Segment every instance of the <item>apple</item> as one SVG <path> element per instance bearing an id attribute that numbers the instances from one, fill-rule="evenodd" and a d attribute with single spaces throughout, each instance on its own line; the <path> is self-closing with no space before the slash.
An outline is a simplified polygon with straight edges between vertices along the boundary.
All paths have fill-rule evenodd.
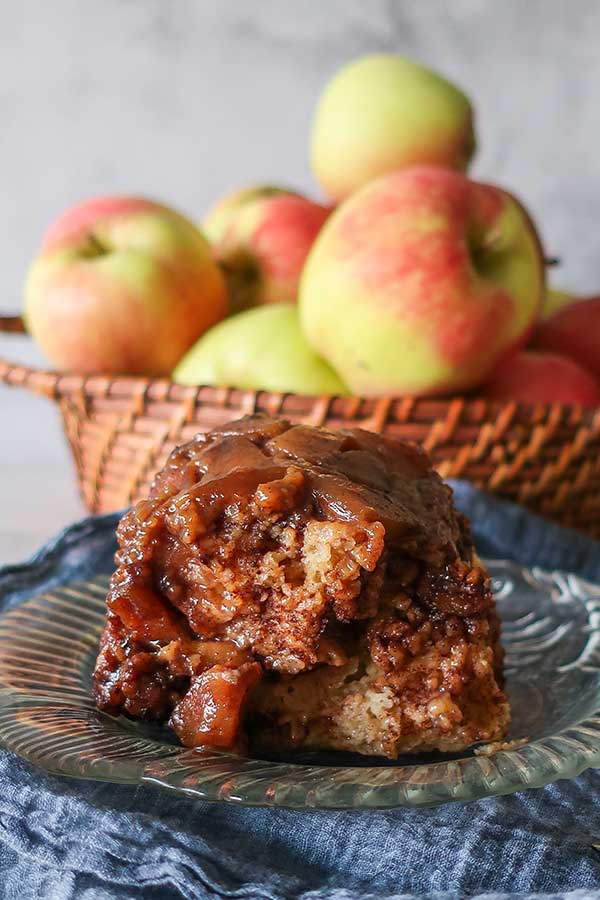
<path id="1" fill-rule="evenodd" d="M 240 388 L 311 394 L 345 394 L 348 390 L 333 370 L 311 350 L 302 334 L 296 304 L 279 304 L 274 306 L 255 308 L 230 317 L 207 332 L 185 356 L 173 373 L 173 380 L 183 384 L 227 385 Z"/>
<path id="2" fill-rule="evenodd" d="M 335 201 L 342 200 L 374 178 L 392 171 L 421 164 L 431 164 L 465 171 L 475 148 L 473 113 L 469 100 L 461 91 L 438 74 L 411 60 L 389 53 L 376 53 L 358 59 L 343 67 L 327 85 L 319 100 L 313 120 L 311 143 L 311 163 L 314 175 L 326 194 Z"/>
<path id="3" fill-rule="evenodd" d="M 567 292 L 557 289 L 548 287 L 545 294 L 540 312 L 539 321 L 542 322 L 550 318 L 560 309 L 575 302 L 578 298 Z"/>
<path id="4" fill-rule="evenodd" d="M 552 291 L 547 298 L 542 310 L 540 322 L 533 336 L 531 345 L 535 350 L 554 352 L 566 355 L 584 366 L 600 380 L 600 296 L 585 298 L 579 298 L 565 292 Z"/>
<path id="5" fill-rule="evenodd" d="M 527 403 L 553 403 L 576 404 L 589 407 L 600 406 L 600 384 L 592 374 L 572 359 L 557 353 L 523 351 L 499 364 L 478 391 L 485 396 L 500 400 L 511 400 Z"/>
<path id="6" fill-rule="evenodd" d="M 57 369 L 86 373 L 105 372 L 165 376 L 203 332 L 223 318 L 228 310 L 225 280 L 211 256 L 209 245 L 196 227 L 180 214 L 158 203 L 140 197 L 107 197 L 94 199 L 67 211 L 48 229 L 39 254 L 30 267 L 25 286 L 25 318 L 27 327 Z"/>
<path id="7" fill-rule="evenodd" d="M 204 225 L 208 234 L 213 240 L 213 253 L 225 273 L 229 289 L 231 310 L 235 312 L 259 305 L 296 301 L 300 274 L 310 248 L 331 210 L 304 197 L 280 190 L 268 188 L 243 196 L 237 204 L 231 197 L 217 206 Z"/>
<path id="8" fill-rule="evenodd" d="M 353 393 L 369 395 L 402 394 L 444 394 L 468 389 L 480 383 L 502 357 L 524 344 L 537 317 L 544 289 L 543 253 L 531 220 L 517 199 L 498 187 L 471 181 L 462 174 L 435 167 L 417 167 L 385 175 L 361 189 L 335 211 L 310 250 L 301 281 L 299 305 L 302 327 L 313 349 L 331 364 Z"/>
<path id="9" fill-rule="evenodd" d="M 234 190 L 218 200 L 209 210 L 202 223 L 202 230 L 209 243 L 218 244 L 222 239 L 231 221 L 235 220 L 236 215 L 241 207 L 257 199 L 274 196 L 300 196 L 297 192 L 289 189 L 272 185 L 255 185 Z"/>

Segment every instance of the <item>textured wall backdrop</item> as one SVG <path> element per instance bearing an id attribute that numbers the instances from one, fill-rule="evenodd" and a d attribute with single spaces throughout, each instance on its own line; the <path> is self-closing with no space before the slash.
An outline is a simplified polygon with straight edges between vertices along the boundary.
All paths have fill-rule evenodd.
<path id="1" fill-rule="evenodd" d="M 312 108 L 324 80 L 343 62 L 368 50 L 387 49 L 415 56 L 456 80 L 475 100 L 480 147 L 473 172 L 510 188 L 527 202 L 539 223 L 548 251 L 564 260 L 554 277 L 557 286 L 600 293 L 600 166 L 599 162 L 600 4 L 597 0 L 438 0 L 192 0 L 21 0 L 3 6 L 0 30 L 0 198 L 0 309 L 18 309 L 24 271 L 47 222 L 68 204 L 94 194 L 117 191 L 149 193 L 199 218 L 209 202 L 231 186 L 267 180 L 315 191 L 307 165 L 307 135 Z M 26 547 L 78 510 L 54 414 L 43 401 L 4 391 L 0 392 L 0 490 L 8 519 L 24 495 L 31 514 L 27 523 L 0 531 L 0 560 Z M 0 355 L 7 355 L 16 342 L 0 339 Z M 30 354 L 20 341 L 11 355 Z M 23 470 L 41 491 L 28 490 Z M 55 499 L 43 488 L 50 476 Z"/>

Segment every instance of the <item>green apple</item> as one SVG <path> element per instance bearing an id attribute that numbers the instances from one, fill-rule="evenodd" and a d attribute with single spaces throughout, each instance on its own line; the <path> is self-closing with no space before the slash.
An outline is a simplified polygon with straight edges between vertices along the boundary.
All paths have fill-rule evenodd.
<path id="1" fill-rule="evenodd" d="M 179 363 L 172 375 L 174 381 L 184 384 L 203 385 L 226 385 L 240 388 L 308 394 L 346 394 L 347 390 L 338 376 L 308 345 L 300 328 L 297 307 L 290 303 L 253 309 L 233 316 L 214 327 L 201 338 Z"/>
<path id="2" fill-rule="evenodd" d="M 372 179 L 390 171 L 420 164 L 432 164 L 460 170 L 465 170 L 475 149 L 472 107 L 468 99 L 458 88 L 431 70 L 408 59 L 389 53 L 378 53 L 360 58 L 343 67 L 327 85 L 320 98 L 313 121 L 311 145 L 311 161 L 313 172 L 326 194 L 333 200 L 340 201 Z"/>

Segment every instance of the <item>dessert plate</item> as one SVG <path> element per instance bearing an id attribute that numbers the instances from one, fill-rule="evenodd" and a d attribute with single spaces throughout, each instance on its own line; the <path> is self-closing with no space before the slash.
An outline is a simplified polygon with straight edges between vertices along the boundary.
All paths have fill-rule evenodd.
<path id="1" fill-rule="evenodd" d="M 62 587 L 34 597 L 0 616 L 0 745 L 52 773 L 127 784 L 156 785 L 207 800 L 298 808 L 376 808 L 432 806 L 451 801 L 464 801 L 541 786 L 600 764 L 600 588 L 570 574 L 523 568 L 509 561 L 487 561 L 502 620 L 508 690 L 513 710 L 513 722 L 508 742 L 494 752 L 469 752 L 454 756 L 405 757 L 396 762 L 341 754 L 308 754 L 283 760 L 247 758 L 228 753 L 186 750 L 175 744 L 166 730 L 108 716 L 96 710 L 91 695 L 91 677 L 104 620 L 107 576 Z"/>

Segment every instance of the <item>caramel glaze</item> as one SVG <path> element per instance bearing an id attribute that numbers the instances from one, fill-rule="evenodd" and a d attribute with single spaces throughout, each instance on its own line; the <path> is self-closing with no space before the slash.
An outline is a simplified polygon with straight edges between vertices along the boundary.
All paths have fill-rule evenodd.
<path id="1" fill-rule="evenodd" d="M 152 485 L 149 497 L 125 514 L 118 528 L 117 566 L 109 590 L 107 623 L 95 672 L 95 695 L 100 708 L 169 722 L 186 745 L 239 746 L 244 705 L 265 669 L 291 675 L 324 662 L 327 637 L 336 624 L 370 620 L 372 633 L 385 576 L 388 594 L 395 584 L 401 588 L 408 561 L 412 561 L 411 590 L 431 620 L 475 620 L 484 616 L 492 601 L 488 577 L 474 560 L 468 524 L 453 508 L 451 490 L 433 470 L 426 454 L 419 449 L 358 429 L 336 432 L 253 415 L 198 436 L 173 452 Z M 327 607 L 305 610 L 302 600 L 271 598 L 252 583 L 253 568 L 261 556 L 273 548 L 273 526 L 299 533 L 312 521 L 352 523 L 361 540 L 356 554 L 361 577 L 329 585 Z M 385 669 L 407 626 L 387 620 L 381 634 L 370 637 L 374 655 Z M 302 573 L 291 570 L 285 575 L 291 585 L 297 576 L 300 596 Z"/>

